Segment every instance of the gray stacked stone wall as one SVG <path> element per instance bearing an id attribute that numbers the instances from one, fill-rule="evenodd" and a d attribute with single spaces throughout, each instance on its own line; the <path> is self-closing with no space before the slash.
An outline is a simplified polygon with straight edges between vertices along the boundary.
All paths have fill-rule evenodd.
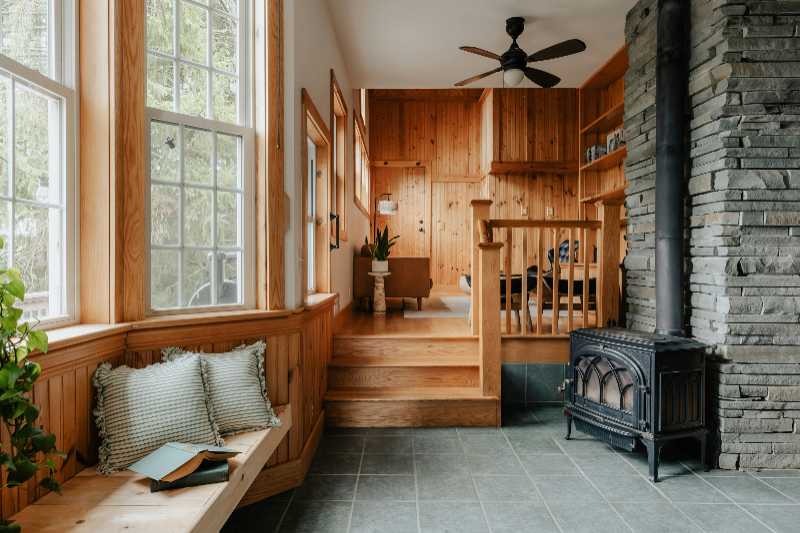
<path id="1" fill-rule="evenodd" d="M 686 321 L 690 334 L 709 345 L 713 359 L 710 365 L 711 419 L 717 439 L 721 468 L 800 467 L 800 255 L 800 1 L 692 0 L 690 95 L 691 109 L 689 179 L 687 185 L 689 307 Z M 655 46 L 654 1 L 643 0 L 628 15 L 627 35 L 632 58 L 649 68 L 628 72 L 626 96 L 626 135 L 635 140 L 637 131 L 648 136 L 629 152 L 643 158 L 627 162 L 630 254 L 627 260 L 628 322 L 631 327 L 652 330 L 652 308 L 636 299 L 653 293 L 653 230 L 654 179 L 653 148 L 648 145 L 654 137 L 654 121 L 629 111 L 629 105 L 642 107 L 643 98 L 635 87 L 654 87 L 654 70 Z"/>

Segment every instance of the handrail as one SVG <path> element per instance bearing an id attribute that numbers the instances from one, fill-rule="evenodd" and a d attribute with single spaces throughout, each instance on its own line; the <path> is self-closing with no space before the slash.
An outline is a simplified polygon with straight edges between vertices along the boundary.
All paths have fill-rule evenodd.
<path id="1" fill-rule="evenodd" d="M 483 390 L 485 394 L 498 390 L 501 338 L 565 338 L 577 327 L 602 327 L 616 322 L 619 308 L 619 273 L 620 239 L 619 206 L 602 206 L 599 220 L 546 220 L 490 218 L 491 200 L 472 200 L 473 257 L 471 285 L 473 331 L 478 335 Z"/>

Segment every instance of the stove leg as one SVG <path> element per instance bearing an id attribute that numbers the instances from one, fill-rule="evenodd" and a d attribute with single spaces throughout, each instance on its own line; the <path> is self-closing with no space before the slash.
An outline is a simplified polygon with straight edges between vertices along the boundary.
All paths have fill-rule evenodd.
<path id="1" fill-rule="evenodd" d="M 704 434 L 700 436 L 699 435 L 698 439 L 700 443 L 701 451 L 701 464 L 705 472 L 707 472 L 711 469 L 707 461 L 707 436 L 708 435 Z"/>
<path id="2" fill-rule="evenodd" d="M 644 441 L 648 454 L 649 475 L 654 483 L 658 481 L 658 470 L 662 445 L 660 442 L 646 440 Z"/>
<path id="3" fill-rule="evenodd" d="M 570 415 L 566 415 L 566 423 L 567 427 L 565 439 L 569 441 L 571 437 L 572 425 L 572 416 Z"/>

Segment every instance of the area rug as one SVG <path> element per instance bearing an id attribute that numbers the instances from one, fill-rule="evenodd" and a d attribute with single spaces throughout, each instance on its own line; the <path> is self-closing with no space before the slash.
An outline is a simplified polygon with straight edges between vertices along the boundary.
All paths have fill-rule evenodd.
<path id="1" fill-rule="evenodd" d="M 448 295 L 439 297 L 434 300 L 427 300 L 423 302 L 423 309 L 419 311 L 415 309 L 406 308 L 403 313 L 404 318 L 408 319 L 429 318 L 462 318 L 467 319 L 470 305 L 470 297 L 467 295 Z"/>

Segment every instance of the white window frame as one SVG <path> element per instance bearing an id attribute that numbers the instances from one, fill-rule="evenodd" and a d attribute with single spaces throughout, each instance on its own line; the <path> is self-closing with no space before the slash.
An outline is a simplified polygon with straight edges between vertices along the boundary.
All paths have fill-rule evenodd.
<path id="1" fill-rule="evenodd" d="M 146 315 L 151 316 L 231 311 L 255 308 L 255 277 L 256 261 L 255 238 L 255 133 L 252 100 L 255 94 L 253 83 L 253 5 L 251 0 L 239 0 L 239 9 L 238 106 L 238 124 L 149 107 L 145 107 L 146 122 L 145 141 L 148 156 L 146 166 L 146 255 L 145 259 Z M 203 247 L 185 246 L 182 241 L 179 247 L 153 245 L 151 241 L 151 167 L 150 140 L 151 124 L 155 121 L 169 124 L 182 128 L 189 127 L 241 138 L 242 205 L 241 230 L 241 257 L 239 278 L 241 302 L 236 304 L 224 304 L 188 307 L 181 304 L 180 291 L 182 265 L 178 264 L 179 274 L 179 305 L 173 308 L 153 309 L 151 298 L 151 251 L 154 247 L 162 249 L 190 250 Z M 210 65 L 200 65 L 179 57 L 180 6 L 183 1 L 213 10 L 210 6 L 192 0 L 174 0 L 174 28 L 173 43 L 174 57 L 148 49 L 145 38 L 145 61 L 152 54 L 175 61 L 176 67 L 173 89 L 174 107 L 180 109 L 179 66 L 182 62 L 208 71 L 207 115 L 211 116 L 213 101 L 213 67 L 211 63 L 211 21 L 210 17 L 207 55 Z M 178 154 L 179 181 L 168 185 L 181 188 L 180 213 L 183 207 L 183 191 L 186 185 L 183 181 L 183 149 Z M 212 240 L 216 244 L 216 204 L 212 219 Z M 216 163 L 214 169 L 214 185 L 199 188 L 225 191 L 216 186 Z M 211 272 L 211 291 L 216 288 L 216 274 Z M 179 220 L 181 235 L 183 231 L 183 216 Z M 215 141 L 213 159 L 217 158 Z"/>
<path id="2" fill-rule="evenodd" d="M 60 205 L 48 205 L 61 209 L 61 233 L 58 237 L 61 243 L 61 285 L 58 291 L 49 291 L 49 306 L 59 306 L 64 311 L 60 315 L 39 319 L 39 329 L 52 329 L 78 323 L 79 298 L 78 289 L 78 251 L 79 225 L 77 219 L 77 201 L 79 188 L 77 143 L 78 127 L 78 62 L 77 58 L 78 42 L 78 24 L 75 0 L 50 0 L 48 4 L 50 13 L 48 23 L 49 58 L 50 74 L 46 75 L 0 53 L 0 70 L 11 79 L 10 88 L 10 152 L 9 171 L 13 173 L 15 162 L 14 150 L 15 120 L 13 114 L 16 84 L 23 84 L 49 97 L 61 101 L 60 112 L 55 129 L 49 129 L 51 136 L 57 132 L 61 138 L 59 153 L 50 153 L 51 160 L 60 166 L 60 196 L 62 200 Z M 14 216 L 12 211 L 10 238 L 6 244 L 10 258 L 13 254 Z M 15 193 L 12 189 L 10 198 L 2 197 L 14 204 L 25 201 L 15 199 Z M 45 205 L 45 202 L 29 202 L 34 205 Z M 49 255 L 51 262 L 49 269 L 53 269 L 53 257 Z M 56 236 L 50 235 L 52 246 Z"/>

